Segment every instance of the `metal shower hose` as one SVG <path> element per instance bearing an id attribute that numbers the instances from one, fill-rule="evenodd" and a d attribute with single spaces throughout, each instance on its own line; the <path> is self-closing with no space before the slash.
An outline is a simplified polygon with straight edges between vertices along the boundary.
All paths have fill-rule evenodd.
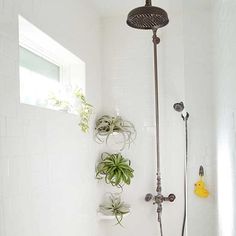
<path id="1" fill-rule="evenodd" d="M 185 123 L 185 152 L 184 169 L 184 215 L 182 227 L 182 234 L 180 235 L 184 236 L 186 227 L 187 211 L 187 198 L 188 194 L 187 189 L 187 179 L 188 155 L 188 123 L 189 113 L 186 113 L 185 117 L 183 114 L 181 116 L 183 120 Z"/>

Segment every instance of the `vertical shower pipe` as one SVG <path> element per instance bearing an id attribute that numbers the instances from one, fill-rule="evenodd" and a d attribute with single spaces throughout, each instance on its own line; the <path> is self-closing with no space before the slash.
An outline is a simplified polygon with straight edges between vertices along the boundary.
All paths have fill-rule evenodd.
<path id="1" fill-rule="evenodd" d="M 173 202 L 176 198 L 174 194 L 169 194 L 169 196 L 168 197 L 164 197 L 162 193 L 161 181 L 160 160 L 160 131 L 159 110 L 159 91 L 158 76 L 157 55 L 157 46 L 160 42 L 159 36 L 158 38 L 157 35 L 157 28 L 154 27 L 152 30 L 153 30 L 153 38 L 154 58 L 154 72 L 155 92 L 155 104 L 156 124 L 156 151 L 157 179 L 157 185 L 156 190 L 157 194 L 154 198 L 154 204 L 157 204 L 157 208 L 158 220 L 160 227 L 161 236 L 163 236 L 163 232 L 161 216 L 162 212 L 162 203 L 165 201 Z M 145 200 L 147 201 L 151 200 L 152 196 L 151 194 L 147 194 Z"/>
<path id="2" fill-rule="evenodd" d="M 160 163 L 160 131 L 159 126 L 160 128 L 159 115 L 159 90 L 158 75 L 157 56 L 157 46 L 160 42 L 159 36 L 158 38 L 157 35 L 157 29 L 155 28 L 153 28 L 153 37 L 154 57 L 154 72 L 155 92 L 155 104 L 156 124 L 156 157 L 157 173 L 157 187 L 156 189 L 157 195 L 161 195 L 162 190 L 161 187 L 161 182 Z M 161 218 L 160 217 L 162 209 L 162 203 L 159 203 L 158 206 L 157 210 L 158 214 L 158 219 L 160 222 Z"/>
<path id="3" fill-rule="evenodd" d="M 156 124 L 156 157 L 157 173 L 157 186 L 156 188 L 157 196 L 162 196 L 161 180 L 160 163 L 160 130 L 159 111 L 159 92 L 158 73 L 157 54 L 157 46 L 160 42 L 160 40 L 156 33 L 157 33 L 157 29 L 155 28 L 153 28 L 153 37 L 154 57 L 154 71 L 155 91 L 155 104 Z M 162 208 L 162 203 L 161 201 L 159 202 L 158 200 L 157 207 L 158 220 L 160 224 L 160 228 L 161 236 L 163 235 L 163 231 L 161 218 Z"/>

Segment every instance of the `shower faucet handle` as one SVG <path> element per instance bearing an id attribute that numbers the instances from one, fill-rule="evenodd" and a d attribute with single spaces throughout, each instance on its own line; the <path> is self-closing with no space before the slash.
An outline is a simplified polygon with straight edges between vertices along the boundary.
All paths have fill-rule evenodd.
<path id="1" fill-rule="evenodd" d="M 174 202 L 174 201 L 176 198 L 177 197 L 173 194 L 169 194 L 169 196 L 168 197 L 164 197 L 162 194 L 158 194 L 158 195 L 154 197 L 155 203 L 155 204 L 159 204 L 164 202 L 165 201 Z"/>
<path id="2" fill-rule="evenodd" d="M 149 202 L 150 201 L 153 199 L 153 195 L 151 193 L 147 193 L 149 194 L 146 194 L 145 199 L 145 201 Z"/>
<path id="3" fill-rule="evenodd" d="M 173 194 L 169 194 L 169 196 L 167 198 L 169 202 L 174 202 L 176 198 L 177 197 Z"/>

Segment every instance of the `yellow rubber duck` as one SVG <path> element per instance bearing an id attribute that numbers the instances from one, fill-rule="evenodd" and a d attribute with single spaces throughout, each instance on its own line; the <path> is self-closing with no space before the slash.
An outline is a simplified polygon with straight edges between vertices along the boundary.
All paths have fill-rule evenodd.
<path id="1" fill-rule="evenodd" d="M 197 196 L 203 198 L 207 198 L 209 195 L 209 193 L 205 186 L 205 184 L 203 180 L 202 181 L 202 177 L 201 176 L 199 181 L 195 183 L 195 189 L 194 191 Z"/>
<path id="2" fill-rule="evenodd" d="M 197 196 L 203 198 L 207 198 L 209 195 L 209 193 L 205 186 L 205 182 L 203 180 L 204 173 L 204 169 L 203 166 L 200 166 L 199 171 L 200 180 L 199 181 L 195 183 L 195 189 L 194 191 Z"/>

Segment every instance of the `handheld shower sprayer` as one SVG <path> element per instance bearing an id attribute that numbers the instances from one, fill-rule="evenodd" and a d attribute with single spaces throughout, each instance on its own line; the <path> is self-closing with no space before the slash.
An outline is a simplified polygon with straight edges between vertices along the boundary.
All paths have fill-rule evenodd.
<path id="1" fill-rule="evenodd" d="M 178 102 L 180 103 L 175 103 L 173 106 L 174 110 L 178 112 L 181 112 L 181 116 L 183 120 L 188 119 L 189 117 L 189 113 L 185 111 L 185 107 L 183 102 Z"/>
<path id="2" fill-rule="evenodd" d="M 173 106 L 174 109 L 178 112 L 182 112 L 184 109 L 184 103 L 182 102 L 178 103 L 175 103 Z"/>
<path id="3" fill-rule="evenodd" d="M 188 187 L 187 183 L 188 161 L 188 125 L 189 113 L 185 111 L 184 103 L 182 102 L 178 102 L 180 103 L 175 103 L 173 106 L 174 110 L 178 112 L 181 112 L 181 116 L 185 124 L 185 149 L 184 168 L 184 214 L 183 218 L 182 231 L 181 236 L 184 236 L 187 231 L 187 199 L 188 195 L 187 193 Z"/>

